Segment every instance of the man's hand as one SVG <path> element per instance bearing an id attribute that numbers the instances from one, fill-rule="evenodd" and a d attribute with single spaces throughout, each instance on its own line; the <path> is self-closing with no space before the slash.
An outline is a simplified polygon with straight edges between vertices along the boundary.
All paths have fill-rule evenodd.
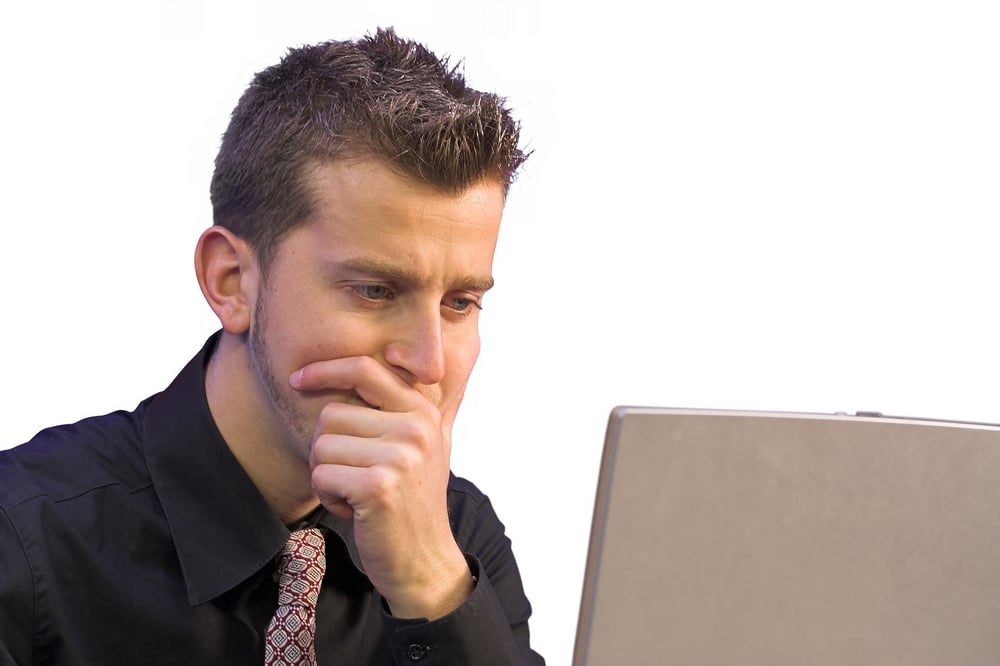
<path id="1" fill-rule="evenodd" d="M 474 584 L 466 562 L 452 534 L 447 511 L 446 492 L 450 466 L 450 436 L 460 394 L 453 405 L 435 405 L 386 366 L 369 357 L 353 357 L 311 363 L 292 375 L 290 382 L 298 391 L 353 390 L 365 404 L 330 402 L 322 409 L 315 431 L 311 453 L 312 485 L 322 503 L 332 513 L 354 521 L 354 537 L 367 575 L 396 616 L 437 618 L 451 612 L 469 596 Z"/>

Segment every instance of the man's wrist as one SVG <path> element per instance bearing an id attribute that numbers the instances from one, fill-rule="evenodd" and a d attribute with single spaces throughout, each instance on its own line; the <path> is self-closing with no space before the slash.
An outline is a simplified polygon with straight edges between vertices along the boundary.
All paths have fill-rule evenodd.
<path id="1" fill-rule="evenodd" d="M 457 559 L 451 559 L 447 565 L 442 566 L 438 573 L 430 580 L 421 584 L 411 586 L 407 591 L 398 593 L 391 596 L 383 595 L 390 612 L 396 618 L 425 618 L 429 620 L 436 620 L 452 612 L 468 599 L 475 588 L 476 580 L 464 556 L 459 551 Z"/>

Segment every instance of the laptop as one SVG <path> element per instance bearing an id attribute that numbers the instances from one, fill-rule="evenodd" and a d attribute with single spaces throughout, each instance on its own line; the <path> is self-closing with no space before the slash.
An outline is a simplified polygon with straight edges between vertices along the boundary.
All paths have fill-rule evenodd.
<path id="1" fill-rule="evenodd" d="M 600 472 L 573 660 L 574 666 L 683 665 L 799 666 L 892 665 L 1000 665 L 1000 426 L 859 414 L 821 414 L 617 407 L 610 415 Z"/>

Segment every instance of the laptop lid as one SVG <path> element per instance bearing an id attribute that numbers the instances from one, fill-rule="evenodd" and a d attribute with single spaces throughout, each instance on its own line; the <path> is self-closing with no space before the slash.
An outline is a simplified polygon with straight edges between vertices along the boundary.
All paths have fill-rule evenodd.
<path id="1" fill-rule="evenodd" d="M 610 415 L 600 474 L 574 656 L 574 666 L 647 664 L 720 665 L 975 665 L 1000 663 L 1000 428 L 993 425 L 868 416 L 618 407 Z"/>

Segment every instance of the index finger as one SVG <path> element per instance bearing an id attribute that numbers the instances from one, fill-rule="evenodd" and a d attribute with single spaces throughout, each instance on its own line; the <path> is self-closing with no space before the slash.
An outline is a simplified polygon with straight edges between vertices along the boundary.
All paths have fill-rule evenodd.
<path id="1" fill-rule="evenodd" d="M 373 358 L 366 356 L 356 356 L 317 361 L 307 364 L 292 374 L 289 379 L 290 386 L 302 392 L 330 390 L 352 390 L 363 400 L 373 408 L 397 412 L 409 411 L 415 407 L 415 399 L 419 396 L 418 392 L 407 384 L 393 371 Z"/>

